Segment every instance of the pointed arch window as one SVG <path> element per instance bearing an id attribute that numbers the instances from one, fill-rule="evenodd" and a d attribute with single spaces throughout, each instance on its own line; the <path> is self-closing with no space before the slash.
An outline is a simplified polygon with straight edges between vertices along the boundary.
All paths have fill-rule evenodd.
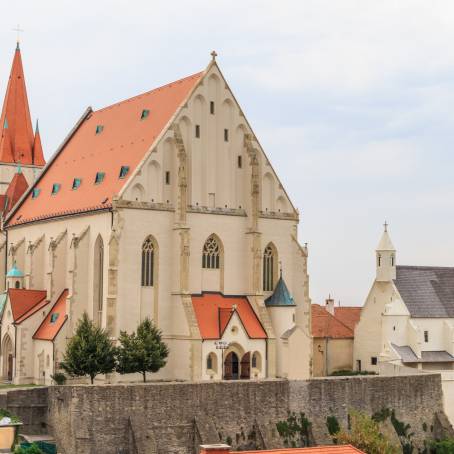
<path id="1" fill-rule="evenodd" d="M 276 263 L 275 251 L 271 245 L 268 245 L 265 249 L 263 257 L 263 291 L 274 291 L 274 278 Z"/>
<path id="2" fill-rule="evenodd" d="M 210 236 L 205 243 L 203 249 L 202 264 L 202 268 L 209 269 L 220 269 L 220 247 L 218 242 L 214 236 Z"/>
<path id="3" fill-rule="evenodd" d="M 154 284 L 154 268 L 155 250 L 155 246 L 153 241 L 151 237 L 149 237 L 142 243 L 142 252 L 141 285 L 144 287 L 152 287 Z"/>

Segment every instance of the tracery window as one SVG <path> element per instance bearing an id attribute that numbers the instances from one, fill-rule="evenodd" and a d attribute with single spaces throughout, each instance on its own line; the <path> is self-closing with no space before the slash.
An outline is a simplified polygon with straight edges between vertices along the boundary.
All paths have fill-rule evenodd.
<path id="1" fill-rule="evenodd" d="M 147 287 L 155 285 L 153 280 L 154 274 L 154 255 L 155 249 L 153 241 L 149 236 L 143 243 L 142 248 L 142 262 L 141 285 Z"/>
<path id="2" fill-rule="evenodd" d="M 202 263 L 202 267 L 208 269 L 220 269 L 220 247 L 218 242 L 214 236 L 210 236 L 205 243 L 203 248 Z"/>
<path id="3" fill-rule="evenodd" d="M 263 291 L 274 291 L 274 273 L 275 261 L 274 252 L 272 246 L 268 245 L 265 249 L 263 257 Z"/>

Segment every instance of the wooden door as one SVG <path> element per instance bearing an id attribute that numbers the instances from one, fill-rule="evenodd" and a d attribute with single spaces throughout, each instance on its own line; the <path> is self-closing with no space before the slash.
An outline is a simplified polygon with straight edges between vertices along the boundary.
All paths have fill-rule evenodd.
<path id="1" fill-rule="evenodd" d="M 244 354 L 241 360 L 241 373 L 240 378 L 243 379 L 250 379 L 250 352 L 246 352 L 248 353 Z"/>

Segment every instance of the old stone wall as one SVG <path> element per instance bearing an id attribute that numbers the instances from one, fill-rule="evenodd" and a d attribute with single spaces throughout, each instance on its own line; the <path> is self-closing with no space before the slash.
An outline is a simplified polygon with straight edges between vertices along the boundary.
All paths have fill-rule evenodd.
<path id="1" fill-rule="evenodd" d="M 78 385 L 49 388 L 49 406 L 47 418 L 50 433 L 57 439 L 60 452 L 84 454 L 114 453 L 118 454 L 157 453 L 193 454 L 200 443 L 226 442 L 238 448 L 270 448 L 284 446 L 276 431 L 276 422 L 286 419 L 289 411 L 304 412 L 312 424 L 314 440 L 318 443 L 330 442 L 326 427 L 326 417 L 334 414 L 345 428 L 347 421 L 347 412 L 351 407 L 371 414 L 385 408 L 394 409 L 399 420 L 410 424 L 416 442 L 419 446 L 425 438 L 430 438 L 430 428 L 438 422 L 437 414 L 443 411 L 440 375 L 426 375 L 399 377 L 384 377 L 374 376 L 318 379 L 303 381 L 270 380 L 259 382 L 246 381 L 226 382 L 174 383 L 92 386 Z M 424 431 L 423 422 L 428 425 Z"/>

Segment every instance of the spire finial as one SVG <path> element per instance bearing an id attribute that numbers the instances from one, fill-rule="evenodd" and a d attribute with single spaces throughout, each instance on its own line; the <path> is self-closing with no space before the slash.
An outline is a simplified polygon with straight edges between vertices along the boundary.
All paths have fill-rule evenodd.
<path id="1" fill-rule="evenodd" d="M 218 56 L 217 52 L 214 50 L 213 50 L 210 55 L 211 55 L 212 59 L 212 61 L 215 61 L 217 56 Z"/>
<path id="2" fill-rule="evenodd" d="M 388 228 L 388 224 L 386 220 L 385 219 L 384 226 L 384 232 L 385 232 L 389 231 L 387 230 Z"/>
<path id="3" fill-rule="evenodd" d="M 37 119 L 36 122 L 35 135 L 39 133 L 39 119 Z"/>
<path id="4" fill-rule="evenodd" d="M 282 261 L 279 261 L 280 273 L 280 278 L 282 278 L 283 271 L 282 268 Z"/>
<path id="5" fill-rule="evenodd" d="M 21 174 L 22 172 L 21 164 L 20 159 L 17 164 L 17 174 Z"/>
<path id="6" fill-rule="evenodd" d="M 19 27 L 21 26 L 19 24 L 16 26 L 17 27 L 11 30 L 14 31 L 17 33 L 17 43 L 16 50 L 20 50 L 20 33 L 25 31 Z"/>

